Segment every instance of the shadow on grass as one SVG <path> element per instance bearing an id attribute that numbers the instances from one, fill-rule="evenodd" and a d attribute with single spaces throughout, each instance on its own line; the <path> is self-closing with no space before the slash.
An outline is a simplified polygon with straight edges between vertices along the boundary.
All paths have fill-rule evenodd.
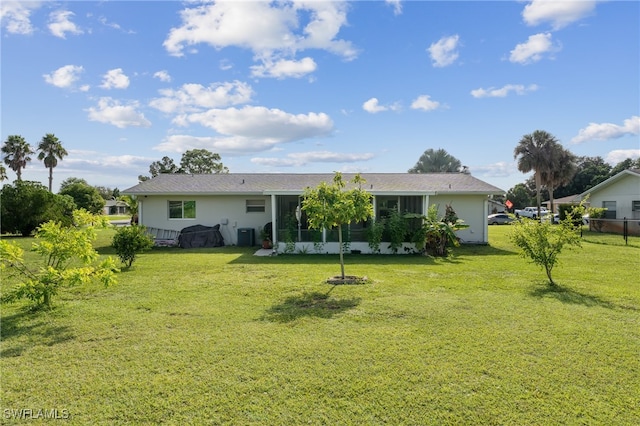
<path id="1" fill-rule="evenodd" d="M 587 306 L 588 307 L 601 307 L 609 309 L 639 310 L 636 307 L 630 306 L 619 305 L 603 299 L 597 296 L 582 293 L 559 285 L 553 286 L 545 285 L 545 287 L 533 289 L 530 294 L 534 297 L 541 298 L 552 297 L 563 303 Z"/>
<path id="2" fill-rule="evenodd" d="M 2 349 L 0 352 L 0 357 L 10 357 L 19 356 L 26 350 L 36 346 L 51 346 L 71 340 L 76 337 L 71 331 L 70 327 L 53 325 L 49 324 L 45 314 L 24 309 L 26 310 L 2 318 L 2 326 L 0 332 L 0 339 L 2 342 Z"/>
<path id="3" fill-rule="evenodd" d="M 302 295 L 290 297 L 281 303 L 270 308 L 261 319 L 263 320 L 284 323 L 294 321 L 303 317 L 307 317 L 330 318 L 347 310 L 359 306 L 361 299 L 359 298 L 337 299 L 333 298 L 327 293 L 314 292 L 310 293 L 305 292 Z"/>

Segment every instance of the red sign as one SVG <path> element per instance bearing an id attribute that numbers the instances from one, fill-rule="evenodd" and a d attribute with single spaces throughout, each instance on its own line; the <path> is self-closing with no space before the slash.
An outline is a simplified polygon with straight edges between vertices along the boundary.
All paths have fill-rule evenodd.
<path id="1" fill-rule="evenodd" d="M 513 207 L 513 203 L 509 200 L 508 199 L 505 203 L 506 207 L 510 209 Z"/>

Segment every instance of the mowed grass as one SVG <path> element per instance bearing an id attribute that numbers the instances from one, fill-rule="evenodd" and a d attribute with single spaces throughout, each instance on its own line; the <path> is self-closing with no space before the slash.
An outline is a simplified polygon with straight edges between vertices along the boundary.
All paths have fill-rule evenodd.
<path id="1" fill-rule="evenodd" d="M 233 247 L 210 249 L 156 249 L 140 256 L 131 270 L 119 274 L 119 285 L 106 289 L 96 285 L 64 291 L 54 300 L 57 308 L 49 312 L 27 312 L 21 304 L 2 307 L 1 409 L 69 410 L 68 424 L 97 425 L 127 424 L 338 425 L 388 424 L 399 425 L 487 424 L 496 425 L 640 425 L 640 247 L 584 242 L 583 248 L 565 252 L 553 275 L 560 288 L 548 288 L 543 271 L 521 258 L 508 240 L 509 226 L 490 227 L 490 245 L 461 247 L 448 260 L 411 256 L 346 256 L 346 273 L 370 277 L 369 284 L 330 287 L 325 280 L 339 272 L 338 256 L 296 255 L 256 258 L 251 249 Z M 102 255 L 113 254 L 109 246 L 112 231 L 101 231 L 97 246 Z"/>

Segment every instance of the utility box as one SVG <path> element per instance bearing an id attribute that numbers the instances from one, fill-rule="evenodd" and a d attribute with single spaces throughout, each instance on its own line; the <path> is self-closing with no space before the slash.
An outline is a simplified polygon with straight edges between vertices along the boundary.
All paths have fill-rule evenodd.
<path id="1" fill-rule="evenodd" d="M 240 246 L 250 247 L 255 245 L 255 230 L 252 228 L 238 228 L 238 241 L 237 245 Z"/>

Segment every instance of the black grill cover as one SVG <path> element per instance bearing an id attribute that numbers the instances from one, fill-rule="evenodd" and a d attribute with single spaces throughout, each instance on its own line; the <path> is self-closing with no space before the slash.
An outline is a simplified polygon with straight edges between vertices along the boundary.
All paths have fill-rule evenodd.
<path id="1" fill-rule="evenodd" d="M 187 227 L 181 230 L 181 233 L 178 239 L 178 243 L 181 248 L 217 247 L 224 246 L 224 240 L 219 229 L 221 225 L 216 225 L 212 227 L 200 225 L 195 225 L 193 226 Z"/>

